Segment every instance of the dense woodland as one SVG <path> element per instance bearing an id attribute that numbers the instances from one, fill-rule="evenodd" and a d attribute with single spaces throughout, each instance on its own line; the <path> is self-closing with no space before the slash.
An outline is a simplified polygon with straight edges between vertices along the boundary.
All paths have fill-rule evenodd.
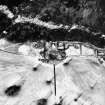
<path id="1" fill-rule="evenodd" d="M 90 32 L 86 32 L 85 30 L 83 31 L 84 30 L 75 29 L 69 32 L 67 29 L 60 28 L 58 29 L 51 29 L 44 27 L 34 24 L 30 23 L 17 23 L 19 24 L 11 25 L 9 28 L 8 27 L 6 31 L 8 32 L 6 35 L 2 33 L 1 36 L 6 38 L 7 40 L 12 42 L 15 43 L 24 43 L 28 41 L 32 41 L 31 42 L 40 40 L 53 41 L 75 41 L 84 42 L 88 42 L 98 47 L 103 48 L 104 48 L 105 44 L 105 39 L 101 37 L 101 34 L 94 36 L 96 35 L 94 35 Z"/>
<path id="2" fill-rule="evenodd" d="M 56 24 L 70 25 L 74 24 L 83 25 L 90 28 L 91 28 L 92 32 L 93 30 L 97 32 L 105 33 L 105 9 L 104 4 L 105 6 L 105 1 L 103 0 L 29 0 L 18 0 L 18 2 L 15 0 L 2 0 L 4 1 L 0 2 L 2 5 L 7 5 L 9 9 L 13 12 L 15 16 L 18 15 L 22 15 L 27 17 L 30 16 L 33 18 L 37 15 L 39 15 L 41 20 L 45 21 L 46 22 L 52 21 L 53 22 Z M 96 36 L 94 36 L 91 32 L 89 33 L 79 30 L 74 30 L 70 32 L 67 31 L 69 30 L 61 29 L 56 29 L 54 30 L 48 29 L 45 27 L 43 27 L 28 23 L 18 23 L 14 25 L 12 25 L 12 19 L 7 18 L 3 13 L 0 13 L 0 23 L 0 29 L 1 37 L 5 37 L 9 40 L 13 42 L 25 42 L 29 40 L 32 41 L 43 39 L 48 41 L 53 40 L 51 41 L 64 40 L 68 40 L 73 41 L 73 40 L 77 41 L 88 42 L 88 41 L 95 45 L 100 47 L 104 47 L 104 43 L 105 41 L 100 35 Z M 9 33 L 6 35 L 5 35 L 2 33 L 4 29 L 5 30 Z"/>
<path id="3" fill-rule="evenodd" d="M 39 14 L 41 19 L 44 21 L 52 21 L 56 23 L 69 24 L 73 24 L 75 23 L 80 24 L 94 28 L 103 32 L 105 32 L 105 28 L 104 30 L 105 25 L 104 20 L 105 22 L 105 1 L 103 0 L 32 0 L 34 1 L 23 3 L 20 5 L 19 6 L 19 13 L 21 14 L 35 16 L 38 14 Z M 22 9 L 23 8 L 25 9 Z"/>
<path id="4" fill-rule="evenodd" d="M 105 32 L 105 28 L 104 30 L 105 24 L 105 0 L 1 0 L 0 3 L 0 4 L 5 5 L 7 5 L 10 10 L 17 14 L 28 15 L 30 15 L 34 17 L 39 14 L 40 15 L 42 20 L 47 21 L 52 21 L 57 23 L 70 24 L 76 23 L 81 24 L 88 26 L 90 26 L 96 28 L 98 30 L 102 30 L 100 31 Z"/>

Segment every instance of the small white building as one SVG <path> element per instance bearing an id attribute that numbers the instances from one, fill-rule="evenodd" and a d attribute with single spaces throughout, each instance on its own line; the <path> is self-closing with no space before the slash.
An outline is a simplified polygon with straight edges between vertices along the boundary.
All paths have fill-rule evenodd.
<path id="1" fill-rule="evenodd" d="M 21 45 L 18 49 L 18 51 L 19 53 L 24 55 L 28 55 L 31 49 L 30 46 L 26 45 Z"/>
<path id="2" fill-rule="evenodd" d="M 66 52 L 66 56 L 75 55 L 80 55 L 80 49 L 76 49 L 74 46 L 70 46 L 65 52 Z"/>
<path id="3" fill-rule="evenodd" d="M 93 55 L 94 57 L 95 54 L 94 49 L 87 47 L 83 45 L 82 46 L 82 55 L 88 55 L 92 56 Z"/>
<path id="4" fill-rule="evenodd" d="M 0 39 L 0 48 L 3 48 L 9 45 L 9 42 L 8 41 L 4 39 Z"/>

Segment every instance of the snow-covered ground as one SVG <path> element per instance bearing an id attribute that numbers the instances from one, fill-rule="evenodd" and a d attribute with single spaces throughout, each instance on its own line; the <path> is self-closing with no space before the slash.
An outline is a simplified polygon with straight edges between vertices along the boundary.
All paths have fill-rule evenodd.
<path id="1" fill-rule="evenodd" d="M 97 58 L 95 58 L 94 54 L 94 50 L 90 48 L 83 45 L 82 48 L 82 53 L 84 56 L 84 58 L 81 57 L 81 53 L 80 52 L 81 50 L 79 46 L 70 46 L 66 51 L 69 57 L 60 63 L 55 66 L 56 82 L 56 95 L 55 97 L 54 82 L 54 69 L 53 64 L 42 63 L 41 61 L 38 61 L 37 57 L 30 55 L 35 52 L 38 57 L 40 55 L 37 55 L 40 51 L 36 51 L 39 49 L 34 49 L 29 46 L 28 44 L 23 44 L 25 45 L 19 45 L 18 48 L 19 53 L 22 53 L 19 55 L 13 54 L 11 53 L 3 52 L 3 50 L 0 51 L 0 80 L 2 80 L 0 83 L 0 95 L 1 99 L 0 100 L 1 104 L 6 103 L 4 104 L 9 105 L 11 102 L 11 105 L 37 105 L 38 100 L 45 98 L 47 99 L 47 105 L 54 105 L 55 103 L 59 103 L 62 99 L 62 105 L 90 105 L 94 103 L 94 105 L 104 105 L 105 101 L 104 99 L 105 95 L 105 88 L 104 90 L 105 84 L 104 85 L 105 79 L 104 77 L 105 73 L 105 69 L 104 65 L 100 64 L 100 63 Z M 14 99 L 7 97 L 3 93 L 3 89 L 7 88 L 9 85 L 13 85 L 14 84 L 20 84 L 22 85 L 22 89 L 18 97 L 17 95 Z M 6 48 L 6 44 L 5 40 L 1 40 L 1 46 L 5 46 Z M 51 81 L 51 83 L 47 85 L 46 81 Z M 37 69 L 33 73 L 33 67 Z M 89 55 L 93 55 L 93 57 L 90 56 L 90 58 L 86 56 Z M 72 57 L 72 55 L 73 55 L 80 55 L 77 57 L 78 56 Z M 91 90 L 92 85 L 94 88 L 94 90 Z M 77 97 L 78 101 L 74 101 Z M 65 66 L 64 63 L 68 63 Z"/>
<path id="2" fill-rule="evenodd" d="M 77 105 L 82 105 L 80 104 L 86 105 L 90 105 L 94 103 L 96 103 L 93 105 L 100 105 L 104 103 L 105 103 L 104 96 L 105 96 L 104 92 L 105 90 L 103 85 L 105 85 L 103 82 L 105 79 L 103 76 L 105 72 L 103 67 L 98 62 L 96 59 L 90 59 L 92 58 L 86 59 L 73 58 L 70 60 L 65 60 L 70 63 L 67 64 L 69 65 L 63 65 L 63 62 L 55 66 L 56 70 L 56 95 L 55 97 L 54 86 L 54 80 L 53 65 L 47 64 L 42 63 L 40 62 L 35 66 L 35 62 L 33 63 L 34 60 L 30 60 L 33 58 L 23 57 L 24 58 L 18 56 L 18 59 L 10 54 L 7 56 L 9 57 L 7 60 L 4 55 L 6 53 L 1 53 L 0 51 L 0 55 L 2 55 L 2 60 L 0 60 L 0 62 L 6 61 L 11 62 L 13 62 L 6 66 L 5 67 L 6 70 L 2 71 L 0 74 L 4 74 L 0 77 L 2 79 L 6 77 L 5 82 L 5 86 L 7 86 L 6 83 L 10 85 L 11 85 L 14 83 L 22 83 L 22 89 L 19 95 L 14 98 L 14 100 L 11 99 L 13 98 L 4 98 L 4 101 L 1 102 L 3 103 L 5 101 L 7 105 L 11 103 L 11 105 L 15 105 L 13 104 L 20 105 L 37 105 L 37 101 L 40 99 L 46 98 L 47 100 L 47 105 L 54 105 L 55 103 L 59 103 L 62 98 L 62 105 L 68 105 L 68 104 L 72 105 L 76 104 Z M 12 58 L 12 60 L 15 59 L 20 62 L 21 59 L 24 59 L 25 61 L 23 64 L 22 61 L 20 66 L 18 65 L 13 67 L 14 64 L 13 61 L 10 61 L 10 58 Z M 91 83 L 93 86 L 97 86 L 95 88 L 95 90 L 91 90 L 90 87 Z M 34 72 L 33 72 L 31 68 L 36 67 L 38 70 Z M 46 81 L 48 81 L 50 80 L 52 81 L 51 84 L 46 84 Z M 3 81 L 1 84 L 1 88 L 5 88 L 7 87 L 3 87 Z M 79 99 L 77 100 L 79 101 L 74 101 L 75 98 Z M 14 77 L 15 79 L 15 80 L 13 79 Z M 91 81 L 94 80 L 94 82 Z M 101 99 L 99 98 L 100 96 L 101 98 Z M 12 71 L 11 69 L 12 66 Z"/>

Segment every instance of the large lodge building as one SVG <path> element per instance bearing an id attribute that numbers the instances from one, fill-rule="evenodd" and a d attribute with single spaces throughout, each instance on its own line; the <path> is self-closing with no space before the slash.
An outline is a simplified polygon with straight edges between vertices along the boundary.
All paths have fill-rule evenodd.
<path id="1" fill-rule="evenodd" d="M 53 45 L 56 46 L 57 50 L 65 50 L 65 52 L 66 52 L 68 56 L 91 56 L 100 57 L 104 57 L 105 55 L 105 50 L 100 48 L 97 48 L 97 47 L 93 45 L 88 43 L 76 42 L 61 41 L 57 42 L 49 42 L 49 43 L 52 47 Z"/>

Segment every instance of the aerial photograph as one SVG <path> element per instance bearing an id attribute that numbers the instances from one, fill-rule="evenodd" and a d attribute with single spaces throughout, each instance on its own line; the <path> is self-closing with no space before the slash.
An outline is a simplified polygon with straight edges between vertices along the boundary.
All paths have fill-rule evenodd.
<path id="1" fill-rule="evenodd" d="M 105 0 L 0 0 L 0 105 L 105 105 Z"/>

